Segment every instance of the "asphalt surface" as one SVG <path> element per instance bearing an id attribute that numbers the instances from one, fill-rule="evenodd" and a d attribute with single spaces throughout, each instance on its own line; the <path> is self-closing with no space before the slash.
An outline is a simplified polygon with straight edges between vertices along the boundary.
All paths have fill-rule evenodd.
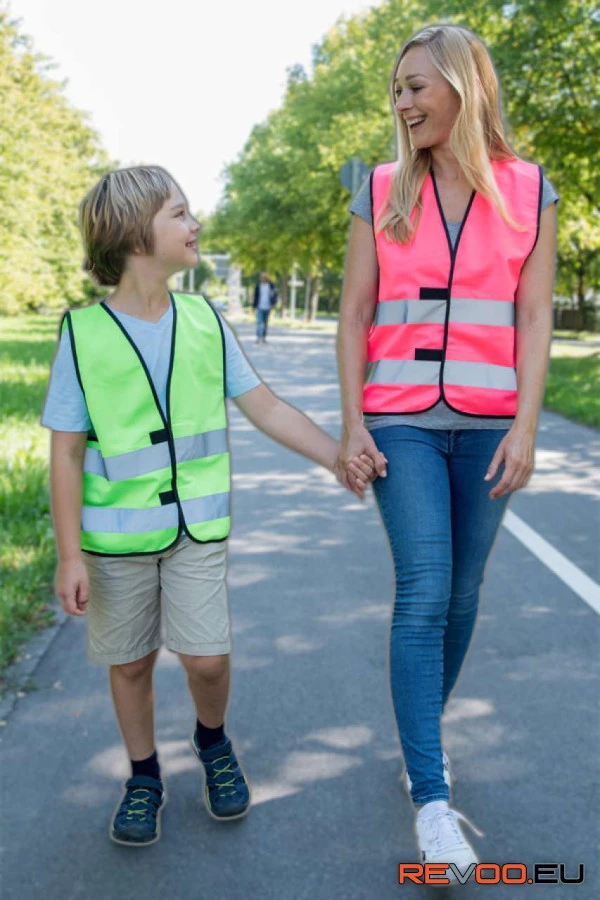
<path id="1" fill-rule="evenodd" d="M 372 494 L 361 504 L 324 471 L 259 434 L 232 405 L 231 418 L 234 479 L 233 532 L 229 544 L 229 580 L 234 639 L 232 695 L 226 724 L 253 789 L 253 807 L 245 820 L 216 824 L 203 809 L 201 769 L 188 744 L 195 717 L 178 658 L 162 650 L 156 672 L 157 742 L 169 795 L 159 844 L 137 851 L 111 843 L 107 828 L 129 769 L 111 707 L 105 670 L 85 659 L 85 620 L 67 620 L 34 673 L 35 689 L 20 698 L 1 732 L 2 800 L 2 900 L 128 900 L 136 897 L 205 900 L 318 900 L 440 896 L 438 888 L 397 885 L 398 863 L 417 862 L 412 807 L 399 783 L 401 760 L 387 679 L 388 636 L 393 586 L 391 558 Z M 585 883 L 546 887 L 555 900 L 600 897 L 597 857 L 600 818 L 596 793 L 600 718 L 598 707 L 598 615 L 503 527 L 488 565 L 476 633 L 444 721 L 444 738 L 456 778 L 453 805 L 486 834 L 482 839 L 469 834 L 483 863 L 564 864 L 570 878 L 585 864 Z M 527 489 L 513 498 L 509 507 L 586 573 L 598 581 L 598 433 L 544 413 L 539 436 L 537 472 Z M 256 368 L 271 387 L 336 436 L 340 432 L 333 335 L 276 330 L 267 346 L 254 346 L 249 326 L 238 329 Z M 445 897 L 527 897 L 536 885 L 469 885 L 445 889 Z"/>

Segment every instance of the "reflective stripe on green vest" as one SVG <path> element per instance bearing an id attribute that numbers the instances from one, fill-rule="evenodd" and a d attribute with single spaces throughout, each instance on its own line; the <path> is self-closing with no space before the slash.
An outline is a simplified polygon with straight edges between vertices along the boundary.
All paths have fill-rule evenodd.
<path id="1" fill-rule="evenodd" d="M 182 531 L 198 542 L 222 540 L 229 535 L 230 472 L 225 399 L 224 339 L 217 315 L 203 298 L 172 294 L 173 320 L 171 359 L 167 388 L 167 413 L 163 414 L 151 378 L 136 347 L 109 308 L 103 303 L 67 313 L 63 327 L 69 328 L 76 368 L 93 427 L 87 443 L 84 465 L 81 544 L 84 550 L 98 554 L 121 555 L 159 552 L 171 546 Z"/>

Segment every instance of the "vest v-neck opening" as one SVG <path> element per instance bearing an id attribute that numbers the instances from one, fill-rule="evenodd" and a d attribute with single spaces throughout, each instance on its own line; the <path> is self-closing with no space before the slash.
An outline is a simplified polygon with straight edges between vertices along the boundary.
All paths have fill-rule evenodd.
<path id="1" fill-rule="evenodd" d="M 436 202 L 440 216 L 447 238 L 451 255 L 454 256 L 458 246 L 458 240 L 462 233 L 477 191 L 473 189 L 470 196 L 463 215 L 460 221 L 451 221 L 446 218 L 439 193 L 436 179 L 432 167 L 429 173 L 432 180 Z M 455 226 L 459 228 L 456 242 L 452 244 L 448 230 L 448 226 Z"/>
<path id="2" fill-rule="evenodd" d="M 140 325 L 154 326 L 164 325 L 166 320 L 172 312 L 174 307 L 172 296 L 169 291 L 170 304 L 157 321 L 152 321 L 138 317 L 117 309 L 110 307 L 106 301 L 101 301 L 101 305 L 112 313 L 126 318 L 133 319 L 136 323 L 140 323 Z"/>

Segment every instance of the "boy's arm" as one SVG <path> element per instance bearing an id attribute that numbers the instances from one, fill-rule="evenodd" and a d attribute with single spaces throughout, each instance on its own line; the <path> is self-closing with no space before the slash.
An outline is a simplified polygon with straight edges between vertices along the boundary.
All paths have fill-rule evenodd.
<path id="1" fill-rule="evenodd" d="M 87 436 L 87 432 L 69 432 L 51 431 L 50 483 L 51 491 L 52 515 L 56 539 L 58 562 L 55 581 L 56 591 L 66 612 L 72 615 L 84 615 L 88 597 L 88 580 L 80 543 L 80 531 L 82 500 L 82 475 Z"/>
<path id="2" fill-rule="evenodd" d="M 336 464 L 339 450 L 339 444 L 305 415 L 294 407 L 279 398 L 263 383 L 233 399 L 237 406 L 255 426 L 278 442 L 323 466 L 338 475 Z M 364 480 L 360 481 L 359 496 L 363 495 L 364 488 L 370 479 L 372 468 L 368 461 L 361 464 L 364 468 Z"/>

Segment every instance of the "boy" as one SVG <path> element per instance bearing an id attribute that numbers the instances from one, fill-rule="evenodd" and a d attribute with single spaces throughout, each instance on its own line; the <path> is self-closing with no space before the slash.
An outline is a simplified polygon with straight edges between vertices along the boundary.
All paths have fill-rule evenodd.
<path id="1" fill-rule="evenodd" d="M 166 171 L 157 167 L 136 167 L 106 174 L 80 204 L 80 227 L 86 254 L 85 267 L 98 283 L 115 289 L 102 303 L 65 313 L 42 421 L 51 431 L 51 496 L 58 555 L 56 590 L 67 614 L 88 616 L 88 658 L 108 666 L 114 708 L 133 770 L 109 829 L 112 840 L 130 846 L 150 845 L 160 837 L 160 814 L 166 798 L 154 742 L 152 670 L 160 645 L 160 600 L 164 600 L 167 647 L 179 654 L 198 716 L 191 746 L 205 768 L 205 802 L 211 815 L 221 821 L 245 815 L 250 799 L 247 784 L 223 725 L 229 686 L 229 620 L 225 579 L 230 483 L 225 396 L 230 396 L 253 423 L 278 441 L 334 471 L 345 486 L 350 488 L 337 463 L 338 444 L 297 410 L 277 398 L 255 375 L 225 323 L 203 298 L 169 294 L 166 281 L 174 272 L 197 265 L 199 224 L 190 213 L 185 197 Z M 375 474 L 369 459 L 355 460 L 361 474 L 351 486 L 360 497 Z"/>

